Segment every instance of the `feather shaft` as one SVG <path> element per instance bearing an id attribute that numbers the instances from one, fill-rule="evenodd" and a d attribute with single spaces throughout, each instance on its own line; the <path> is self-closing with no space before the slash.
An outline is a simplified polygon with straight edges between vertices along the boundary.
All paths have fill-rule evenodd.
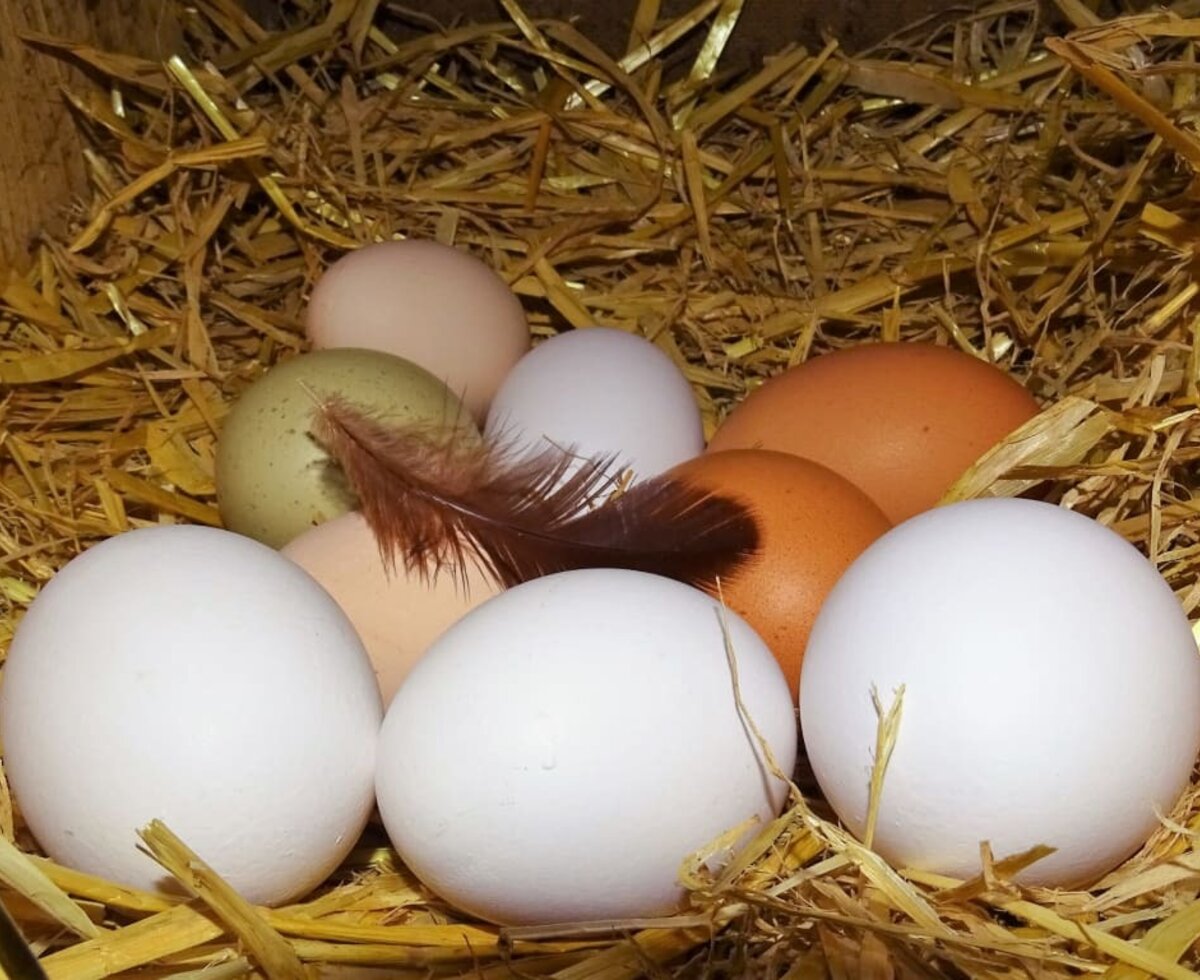
<path id="1" fill-rule="evenodd" d="M 518 454 L 511 445 L 462 438 L 462 434 L 418 424 L 385 424 L 337 397 L 320 401 L 312 432 L 342 469 L 379 544 L 386 567 L 391 571 L 401 562 L 407 571 L 429 578 L 442 571 L 452 571 L 464 585 L 469 560 L 505 587 L 555 572 L 588 567 L 626 568 L 664 575 L 711 591 L 758 550 L 758 529 L 746 505 L 665 475 L 637 483 L 615 495 L 614 456 L 581 457 L 558 447 Z"/>

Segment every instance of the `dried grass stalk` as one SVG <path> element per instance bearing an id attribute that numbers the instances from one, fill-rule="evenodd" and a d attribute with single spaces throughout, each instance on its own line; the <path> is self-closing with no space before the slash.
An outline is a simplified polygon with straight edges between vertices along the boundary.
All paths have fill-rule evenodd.
<path id="1" fill-rule="evenodd" d="M 1200 224 L 1194 111 L 1199 23 L 1189 0 L 1146 14 L 1106 21 L 1080 0 L 1055 0 L 1063 21 L 1049 24 L 1034 0 L 1005 0 L 937 28 L 919 26 L 856 58 L 831 41 L 817 52 L 788 47 L 741 77 L 724 78 L 720 58 L 736 21 L 755 12 L 746 0 L 707 0 L 666 21 L 656 0 L 639 2 L 625 55 L 610 58 L 564 22 L 536 19 L 508 0 L 503 21 L 389 37 L 375 0 L 288 3 L 294 29 L 273 34 L 228 0 L 198 0 L 184 13 L 191 53 L 162 66 L 43 36 L 26 39 L 41 52 L 87 64 L 109 87 L 65 93 L 88 140 L 89 193 L 71 206 L 71 235 L 37 242 L 29 271 L 0 280 L 0 646 L 42 584 L 84 547 L 129 528 L 176 520 L 216 524 L 213 453 L 227 407 L 263 369 L 305 347 L 299 321 L 310 284 L 347 247 L 400 236 L 431 236 L 481 256 L 512 284 L 539 335 L 600 322 L 650 337 L 686 371 L 711 430 L 735 401 L 771 374 L 814 355 L 879 338 L 947 343 L 1009 370 L 1041 398 L 1046 410 L 965 473 L 946 499 L 1033 493 L 1098 518 L 1149 554 L 1193 618 L 1200 603 L 1200 509 L 1192 495 L 1200 449 L 1200 290 L 1193 279 Z M 1200 977 L 1200 789 L 1194 788 L 1140 852 L 1088 892 L 1019 889 L 1011 876 L 1044 853 L 981 856 L 981 874 L 967 882 L 894 868 L 838 828 L 815 798 L 801 797 L 716 878 L 695 857 L 684 866 L 694 905 L 675 918 L 509 931 L 464 921 L 424 892 L 374 830 L 323 889 L 285 910 L 248 908 L 164 826 L 148 832 L 152 849 L 200 897 L 190 901 L 123 888 L 37 857 L 0 778 L 0 874 L 5 900 L 52 978 L 301 976 L 551 976 L 568 980 L 670 977 Z"/>

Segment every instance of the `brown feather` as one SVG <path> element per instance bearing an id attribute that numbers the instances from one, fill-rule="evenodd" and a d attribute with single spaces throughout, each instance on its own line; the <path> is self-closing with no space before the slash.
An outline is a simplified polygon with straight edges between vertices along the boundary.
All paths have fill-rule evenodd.
<path id="1" fill-rule="evenodd" d="M 558 447 L 524 455 L 496 442 L 456 439 L 453 433 L 419 424 L 385 425 L 340 398 L 319 401 L 313 433 L 344 471 L 390 571 L 401 558 L 406 569 L 429 578 L 443 570 L 454 571 L 465 586 L 466 561 L 473 560 L 504 587 L 556 572 L 593 566 L 649 571 L 709 590 L 758 550 L 758 529 L 748 509 L 741 503 L 663 476 L 645 481 L 614 497 L 613 457 L 582 458 Z"/>

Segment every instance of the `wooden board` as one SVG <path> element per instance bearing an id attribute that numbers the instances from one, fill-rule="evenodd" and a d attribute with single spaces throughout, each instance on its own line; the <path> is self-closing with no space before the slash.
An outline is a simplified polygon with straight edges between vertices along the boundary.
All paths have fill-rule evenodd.
<path id="1" fill-rule="evenodd" d="M 23 265 L 32 236 L 53 221 L 72 195 L 85 187 L 84 165 L 74 127 L 60 95 L 60 86 L 76 73 L 63 62 L 34 51 L 20 39 L 21 32 L 33 32 L 98 43 L 150 57 L 162 57 L 171 52 L 178 36 L 170 16 L 170 5 L 157 0 L 0 0 L 0 259 L 7 265 Z"/>

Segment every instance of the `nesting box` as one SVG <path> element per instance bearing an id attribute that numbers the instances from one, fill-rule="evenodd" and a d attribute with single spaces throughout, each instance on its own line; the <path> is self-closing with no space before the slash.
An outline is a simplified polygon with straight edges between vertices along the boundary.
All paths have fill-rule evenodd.
<path id="1" fill-rule="evenodd" d="M 1199 24 L 1189 3 L 1122 15 L 1083 0 L 1018 0 L 951 12 L 934 2 L 889 5 L 911 25 L 896 31 L 870 3 L 819 16 L 806 7 L 745 0 L 625 3 L 620 21 L 590 5 L 518 3 L 414 10 L 370 1 L 268 3 L 0 2 L 0 417 L 0 644 L 5 650 L 33 598 L 73 556 L 129 529 L 175 523 L 221 527 L 213 464 L 224 417 L 249 383 L 306 347 L 303 310 L 315 280 L 341 255 L 374 241 L 425 236 L 485 260 L 521 301 L 536 340 L 602 323 L 651 339 L 689 381 L 709 436 L 751 390 L 808 359 L 878 341 L 942 345 L 999 367 L 1037 396 L 1041 414 L 965 469 L 942 501 L 1027 495 L 1086 514 L 1128 539 L 1155 565 L 1193 622 L 1200 602 L 1200 532 L 1194 490 L 1200 447 L 1200 288 L 1195 281 L 1200 143 L 1194 122 Z M 0 781 L 0 899 L 17 928 L 0 930 L 3 969 L 14 977 L 200 976 L 907 977 L 1197 977 L 1200 922 L 1196 794 L 1189 791 L 1140 850 L 1103 879 L 1077 891 L 1024 887 L 1019 873 L 1043 854 L 981 854 L 979 875 L 964 879 L 891 865 L 841 826 L 801 768 L 786 812 L 719 873 L 679 855 L 690 904 L 663 918 L 506 929 L 471 919 L 424 887 L 374 824 L 336 872 L 302 901 L 273 910 L 242 899 L 167 825 L 148 826 L 144 841 L 183 889 L 161 894 L 102 880 L 45 857 Z M 979 615 L 1021 615 L 1003 597 L 983 596 Z M 138 582 L 127 582 L 123 602 L 138 616 Z M 1081 825 L 1106 819 L 1080 805 Z"/>

